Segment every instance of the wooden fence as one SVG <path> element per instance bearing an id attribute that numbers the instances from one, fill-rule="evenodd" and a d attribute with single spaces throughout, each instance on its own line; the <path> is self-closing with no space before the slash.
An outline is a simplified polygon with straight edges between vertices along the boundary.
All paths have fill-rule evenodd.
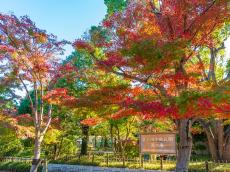
<path id="1" fill-rule="evenodd" d="M 97 165 L 109 167 L 120 167 L 148 169 L 163 170 L 175 170 L 176 162 L 176 158 L 174 157 L 165 158 L 165 159 L 159 157 L 156 159 L 146 158 L 145 156 L 133 157 L 135 158 L 124 157 L 117 155 L 116 155 L 111 152 L 98 153 L 96 152 L 91 152 L 87 155 L 81 156 L 82 155 L 78 154 L 75 156 L 69 156 L 63 157 L 61 161 L 59 162 L 69 162 L 72 164 L 78 164 Z M 228 171 L 230 172 L 230 162 L 226 161 L 207 161 L 195 159 L 191 159 L 189 165 L 190 171 L 202 170 L 203 171 L 214 171 L 221 166 L 227 166 L 229 167 Z"/>
<path id="2" fill-rule="evenodd" d="M 28 158 L 18 157 L 0 157 L 0 162 L 18 162 L 31 163 L 32 162 L 32 158 Z"/>
<path id="3" fill-rule="evenodd" d="M 92 165 L 108 167 L 118 167 L 137 168 L 144 169 L 165 170 L 171 170 L 171 171 L 175 170 L 176 160 L 175 158 L 167 159 L 149 159 L 145 157 L 141 156 L 132 158 L 124 157 L 119 156 L 114 154 L 111 152 L 105 152 L 101 153 L 95 152 L 94 153 L 90 152 L 88 155 L 82 156 L 78 154 L 79 155 L 71 156 L 66 156 L 54 162 L 50 161 L 50 163 L 59 163 L 63 164 L 67 163 L 73 164 Z M 229 168 L 225 170 L 230 172 L 230 166 L 230 162 L 224 161 L 204 161 L 191 159 L 189 167 L 190 171 L 196 171 L 196 170 L 208 172 L 209 171 L 217 171 L 214 169 L 218 169 L 220 166 L 227 165 Z M 1 159 L 0 157 L 0 162 L 15 162 L 32 163 L 32 158 L 15 157 L 2 157 Z M 47 171 L 47 162 L 46 160 L 42 160 L 43 171 Z"/>

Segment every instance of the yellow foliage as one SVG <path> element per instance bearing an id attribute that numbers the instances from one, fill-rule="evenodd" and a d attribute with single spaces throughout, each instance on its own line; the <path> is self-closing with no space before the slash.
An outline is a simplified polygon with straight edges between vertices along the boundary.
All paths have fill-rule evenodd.
<path id="1" fill-rule="evenodd" d="M 158 28 L 157 25 L 151 24 L 153 23 L 145 22 L 144 20 L 143 24 L 143 28 L 142 33 L 144 33 L 148 35 L 148 36 L 157 35 L 161 34 L 159 26 Z"/>

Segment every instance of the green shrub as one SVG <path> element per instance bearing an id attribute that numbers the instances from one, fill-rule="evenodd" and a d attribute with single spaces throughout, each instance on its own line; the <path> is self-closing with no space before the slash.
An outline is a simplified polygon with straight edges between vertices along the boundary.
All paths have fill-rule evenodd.
<path id="1" fill-rule="evenodd" d="M 19 162 L 0 162 L 0 170 L 17 170 L 17 172 L 28 172 L 30 170 L 31 164 L 27 163 Z M 42 172 L 42 166 L 40 166 L 38 170 L 38 172 Z"/>
<path id="2" fill-rule="evenodd" d="M 139 149 L 138 145 L 134 144 L 127 144 L 125 148 L 125 153 L 126 157 L 130 158 L 139 156 Z"/>
<path id="3" fill-rule="evenodd" d="M 0 127 L 0 155 L 1 157 L 6 156 L 13 156 L 22 151 L 23 150 L 23 146 L 20 140 L 16 137 L 16 133 L 10 129 L 2 127 Z"/>

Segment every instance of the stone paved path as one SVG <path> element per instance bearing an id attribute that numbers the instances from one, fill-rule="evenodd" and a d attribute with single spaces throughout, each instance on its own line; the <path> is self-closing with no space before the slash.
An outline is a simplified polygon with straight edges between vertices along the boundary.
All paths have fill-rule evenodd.
<path id="1" fill-rule="evenodd" d="M 54 164 L 48 164 L 48 172 L 160 172 L 156 170 L 148 170 L 136 169 L 118 168 L 114 168 L 100 167 L 88 166 L 72 165 Z"/>

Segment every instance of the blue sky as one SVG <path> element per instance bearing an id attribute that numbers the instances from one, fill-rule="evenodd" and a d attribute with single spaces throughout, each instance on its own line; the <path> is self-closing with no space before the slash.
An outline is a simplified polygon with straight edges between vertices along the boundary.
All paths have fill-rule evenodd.
<path id="1" fill-rule="evenodd" d="M 47 30 L 47 32 L 57 35 L 59 39 L 65 39 L 71 41 L 82 36 L 84 32 L 88 29 L 93 25 L 99 24 L 104 17 L 106 12 L 106 7 L 104 4 L 104 0 L 0 0 L 0 12 L 7 13 L 13 13 L 18 16 L 27 15 L 34 21 L 39 28 Z M 69 55 L 73 49 L 70 47 L 66 47 L 66 51 L 65 55 Z"/>

